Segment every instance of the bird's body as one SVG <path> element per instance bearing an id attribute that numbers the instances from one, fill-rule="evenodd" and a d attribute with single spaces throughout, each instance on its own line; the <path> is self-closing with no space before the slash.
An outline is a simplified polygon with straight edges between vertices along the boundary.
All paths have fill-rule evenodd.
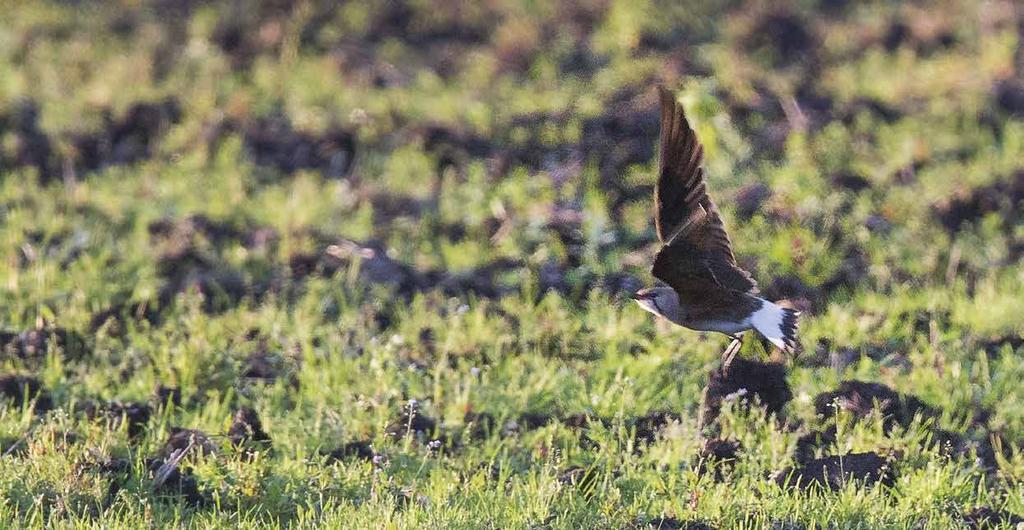
<path id="1" fill-rule="evenodd" d="M 796 349 L 796 329 L 798 312 L 759 297 L 756 283 L 748 272 L 739 267 L 732 252 L 730 240 L 716 206 L 707 194 L 702 169 L 703 150 L 674 96 L 661 87 L 661 154 L 659 178 L 655 189 L 657 234 L 663 245 L 656 257 L 652 274 L 666 285 L 642 289 L 633 298 L 647 311 L 689 329 L 723 333 L 737 339 L 743 332 L 754 329 L 786 353 Z M 732 355 L 739 342 L 734 342 L 730 349 Z"/>
<path id="2" fill-rule="evenodd" d="M 656 287 L 640 291 L 635 298 L 641 307 L 655 315 L 666 319 L 678 325 L 697 331 L 717 332 L 735 337 L 749 330 L 756 330 L 781 349 L 788 352 L 795 345 L 795 325 L 798 312 L 752 295 L 729 293 L 709 293 L 709 298 L 732 299 L 732 305 L 717 305 L 711 308 L 699 305 L 689 308 L 682 306 L 678 300 L 678 296 L 672 288 Z"/>

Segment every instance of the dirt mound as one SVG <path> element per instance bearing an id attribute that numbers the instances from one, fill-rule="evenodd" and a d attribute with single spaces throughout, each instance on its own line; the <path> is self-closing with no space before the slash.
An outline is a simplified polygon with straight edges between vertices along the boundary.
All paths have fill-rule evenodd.
<path id="1" fill-rule="evenodd" d="M 485 412 L 475 412 L 471 411 L 464 414 L 463 423 L 466 427 L 466 432 L 471 440 L 481 440 L 485 439 L 493 433 L 497 432 L 497 420 L 492 414 Z"/>
<path id="2" fill-rule="evenodd" d="M 0 375 L 0 398 L 6 398 L 18 406 L 26 400 L 30 401 L 35 400 L 35 410 L 40 413 L 52 409 L 52 400 L 40 381 L 32 376 L 17 374 Z"/>
<path id="3" fill-rule="evenodd" d="M 472 160 L 488 159 L 496 153 L 498 147 L 490 140 L 471 132 L 440 125 L 430 125 L 417 132 L 422 142 L 423 149 L 434 156 L 436 160 L 436 174 L 442 177 L 447 169 L 451 168 L 461 175 L 466 169 Z"/>
<path id="4" fill-rule="evenodd" d="M 160 315 L 153 302 L 118 302 L 107 308 L 98 311 L 90 317 L 89 332 L 95 332 L 104 329 L 104 333 L 115 337 L 122 336 L 126 331 L 126 323 L 130 321 L 145 321 L 151 324 L 158 324 Z"/>
<path id="5" fill-rule="evenodd" d="M 76 410 L 91 419 L 104 418 L 108 420 L 113 428 L 119 428 L 122 424 L 126 425 L 127 432 L 130 438 L 136 438 L 143 433 L 152 415 L 152 407 L 146 403 L 114 401 L 103 403 L 92 401 L 85 401 L 76 405 Z"/>
<path id="6" fill-rule="evenodd" d="M 585 466 L 571 466 L 561 473 L 558 478 L 558 482 L 563 485 L 575 487 L 584 497 L 588 497 L 593 494 L 598 482 L 598 469 L 595 467 L 586 467 Z"/>
<path id="7" fill-rule="evenodd" d="M 277 232 L 268 227 L 240 225 L 224 220 L 216 220 L 197 214 L 178 219 L 164 218 L 150 223 L 148 227 L 152 242 L 158 251 L 157 274 L 164 282 L 157 296 L 157 305 L 162 308 L 170 305 L 178 294 L 195 290 L 203 295 L 204 309 L 210 313 L 237 306 L 246 296 L 258 299 L 271 288 L 272 274 L 264 271 L 256 274 L 224 262 L 216 249 L 235 242 L 256 254 L 268 254 L 279 237 Z"/>
<path id="8" fill-rule="evenodd" d="M 0 168 L 35 167 L 43 182 L 60 177 L 59 165 L 56 160 L 53 146 L 51 140 L 39 126 L 39 110 L 37 104 L 30 100 L 22 100 L 14 105 L 8 112 L 0 112 L 0 139 L 9 134 L 13 141 L 0 143 Z"/>
<path id="9" fill-rule="evenodd" d="M 782 487 L 806 490 L 818 485 L 831 490 L 839 490 L 852 481 L 869 485 L 880 484 L 892 486 L 895 479 L 895 474 L 888 459 L 873 452 L 853 453 L 840 456 L 833 456 L 811 460 L 797 467 L 787 468 L 776 474 L 776 482 Z"/>
<path id="10" fill-rule="evenodd" d="M 837 430 L 835 426 L 831 426 L 823 430 L 810 432 L 801 436 L 797 439 L 794 460 L 799 464 L 803 464 L 812 461 L 815 457 L 817 450 L 835 443 L 837 439 Z"/>
<path id="11" fill-rule="evenodd" d="M 958 231 L 966 223 L 974 222 L 991 213 L 999 213 L 1007 222 L 1007 226 L 1014 226 L 1014 221 L 1021 219 L 1019 205 L 1024 199 L 1024 171 L 1018 171 L 1013 175 L 1001 178 L 989 185 L 962 190 L 936 206 L 935 213 L 939 221 L 951 233 Z"/>
<path id="12" fill-rule="evenodd" d="M 159 383 L 154 392 L 153 398 L 157 406 L 169 405 L 178 407 L 182 405 L 182 395 L 181 388 L 177 386 L 166 386 Z"/>
<path id="13" fill-rule="evenodd" d="M 760 211 L 765 202 L 772 197 L 771 189 L 763 183 L 750 183 L 742 187 L 737 193 L 735 197 L 736 213 L 739 218 L 743 220 L 748 220 L 752 218 L 754 214 Z"/>
<path id="14" fill-rule="evenodd" d="M 672 517 L 658 517 L 649 520 L 643 527 L 646 528 L 661 530 L 716 530 L 716 528 L 705 522 L 697 520 L 689 521 L 685 521 Z"/>
<path id="15" fill-rule="evenodd" d="M 990 358 L 997 358 L 1004 348 L 1008 347 L 1011 353 L 1015 353 L 1024 346 L 1024 336 L 1012 334 L 998 337 L 991 337 L 981 340 L 977 343 L 977 347 L 983 349 Z"/>
<path id="16" fill-rule="evenodd" d="M 71 135 L 71 143 L 73 148 L 72 161 L 79 174 L 100 170 L 106 167 L 130 164 L 152 157 L 155 153 L 159 141 L 170 127 L 180 122 L 182 118 L 182 111 L 179 103 L 173 96 L 154 102 L 139 102 L 132 104 L 121 118 L 115 120 L 109 110 L 104 111 L 104 127 L 98 131 Z"/>
<path id="17" fill-rule="evenodd" d="M 381 285 L 394 287 L 400 294 L 408 296 L 417 291 L 422 284 L 420 275 L 415 269 L 390 257 L 382 245 L 373 242 L 364 244 L 348 240 L 340 240 L 328 246 L 318 254 L 297 254 L 290 257 L 289 265 L 293 278 L 300 279 L 315 273 L 327 277 L 333 276 L 336 272 L 347 270 L 354 262 L 359 264 L 359 282 L 364 286 Z"/>
<path id="18" fill-rule="evenodd" d="M 741 447 L 739 441 L 724 439 L 708 439 L 696 456 L 695 470 L 700 476 L 711 472 L 716 481 L 722 481 L 724 477 L 724 472 L 733 467 Z"/>
<path id="19" fill-rule="evenodd" d="M 370 441 L 366 440 L 357 440 L 345 444 L 335 449 L 322 453 L 332 460 L 348 460 L 353 458 L 365 460 L 372 460 L 376 454 Z"/>
<path id="20" fill-rule="evenodd" d="M 1010 115 L 1019 117 L 1024 116 L 1024 81 L 1016 78 L 1011 78 L 998 81 L 993 88 L 995 102 L 999 108 Z"/>
<path id="21" fill-rule="evenodd" d="M 628 167 L 635 164 L 647 164 L 655 155 L 655 146 L 660 120 L 659 110 L 653 105 L 648 105 L 644 98 L 645 94 L 633 94 L 631 90 L 613 95 L 606 103 L 607 111 L 595 117 L 585 120 L 582 125 L 581 152 L 595 157 L 602 181 L 618 192 L 623 200 L 631 199 L 636 190 L 622 189 L 623 180 L 621 176 Z M 620 201 L 614 201 L 612 208 L 616 209 Z"/>
<path id="22" fill-rule="evenodd" d="M 799 64 L 808 64 L 813 62 L 815 49 L 819 40 L 810 21 L 806 20 L 798 13 L 782 4 L 764 4 L 769 7 L 743 12 L 737 18 L 740 23 L 739 45 L 742 51 L 753 58 L 760 59 L 767 67 L 782 68 Z"/>
<path id="23" fill-rule="evenodd" d="M 403 438 L 408 435 L 430 437 L 441 434 L 438 431 L 438 422 L 433 418 L 425 415 L 420 412 L 418 404 L 411 400 L 409 404 L 403 405 L 401 413 L 385 427 L 385 433 L 398 439 Z"/>
<path id="24" fill-rule="evenodd" d="M 252 284 L 242 271 L 222 262 L 215 254 L 207 250 L 205 246 L 192 239 L 183 240 L 176 239 L 163 242 L 156 266 L 157 274 L 164 282 L 157 295 L 157 305 L 161 308 L 171 305 L 178 294 L 195 291 L 203 295 L 204 309 L 208 312 L 216 312 L 238 305 L 245 296 L 252 296 L 263 291 Z"/>
<path id="25" fill-rule="evenodd" d="M 59 348 L 65 360 L 76 360 L 87 356 L 91 352 L 84 337 L 76 331 L 58 327 L 25 330 L 21 332 L 9 331 L 0 331 L 0 359 L 7 357 L 14 357 L 25 360 L 44 361 L 50 347 Z"/>
<path id="26" fill-rule="evenodd" d="M 195 507 L 202 506 L 208 503 L 209 499 L 200 491 L 198 479 L 194 475 L 191 469 L 184 469 L 176 465 L 169 464 L 167 460 L 156 458 L 146 459 L 146 468 L 148 472 L 153 492 L 159 495 L 167 495 L 181 497 L 187 505 Z"/>
<path id="27" fill-rule="evenodd" d="M 985 506 L 976 508 L 962 514 L 962 519 L 969 529 L 985 529 L 1006 526 L 1015 526 L 1024 523 L 1024 517 L 1002 510 L 995 509 Z"/>
<path id="28" fill-rule="evenodd" d="M 202 214 L 192 214 L 181 218 L 165 217 L 150 222 L 147 226 L 147 230 L 153 242 L 171 247 L 182 247 L 196 244 L 199 237 L 217 246 L 238 242 L 248 250 L 258 250 L 265 249 L 279 240 L 281 236 L 273 228 L 262 226 L 253 226 L 247 222 L 242 223 L 225 219 L 214 219 Z"/>
<path id="29" fill-rule="evenodd" d="M 286 381 L 290 387 L 295 388 L 299 386 L 298 372 L 299 368 L 297 360 L 286 355 L 278 353 L 272 353 L 264 350 L 260 350 L 248 356 L 243 363 L 241 375 L 247 382 L 255 382 L 260 381 L 271 384 L 279 379 Z"/>
<path id="30" fill-rule="evenodd" d="M 200 430 L 177 427 L 171 427 L 169 437 L 160 450 L 158 455 L 162 458 L 169 458 L 174 455 L 176 451 L 187 451 L 187 453 L 207 455 L 215 454 L 217 451 L 217 446 L 207 434 Z"/>
<path id="31" fill-rule="evenodd" d="M 654 411 L 641 416 L 629 419 L 626 422 L 627 427 L 633 431 L 638 442 L 645 444 L 650 444 L 654 442 L 661 431 L 668 425 L 681 419 L 681 415 L 677 413 L 669 411 Z"/>
<path id="32" fill-rule="evenodd" d="M 248 454 L 258 449 L 269 449 L 271 445 L 271 438 L 263 429 L 262 424 L 255 410 L 249 407 L 243 407 L 236 412 L 228 432 L 228 438 L 236 448 L 245 448 Z"/>
<path id="33" fill-rule="evenodd" d="M 240 127 L 243 139 L 243 145 L 248 158 L 258 165 L 275 169 L 280 172 L 287 175 L 303 169 L 317 171 L 329 178 L 341 178 L 348 175 L 354 163 L 356 154 L 356 137 L 352 132 L 336 127 L 332 127 L 319 134 L 295 130 L 289 118 L 283 114 L 274 114 L 269 116 L 258 118 Z"/>
<path id="34" fill-rule="evenodd" d="M 747 405 L 758 401 L 770 414 L 779 414 L 786 403 L 792 399 L 793 395 L 786 379 L 786 367 L 779 363 L 765 363 L 736 357 L 727 371 L 720 368 L 713 371 L 703 394 L 700 416 L 700 425 L 704 427 L 712 424 L 719 415 L 723 402 L 729 399 L 736 399 Z"/>
<path id="35" fill-rule="evenodd" d="M 836 408 L 848 411 L 856 418 L 867 416 L 874 410 L 880 411 L 887 431 L 896 425 L 907 427 L 912 422 L 915 416 L 930 417 L 934 416 L 939 412 L 914 396 L 900 394 L 884 384 L 850 380 L 842 382 L 836 391 L 822 393 L 814 398 L 815 410 L 819 416 L 827 418 L 835 414 Z"/>
<path id="36" fill-rule="evenodd" d="M 866 189 L 870 189 L 872 185 L 870 181 L 860 174 L 849 172 L 843 172 L 832 174 L 829 180 L 833 186 L 856 193 Z"/>

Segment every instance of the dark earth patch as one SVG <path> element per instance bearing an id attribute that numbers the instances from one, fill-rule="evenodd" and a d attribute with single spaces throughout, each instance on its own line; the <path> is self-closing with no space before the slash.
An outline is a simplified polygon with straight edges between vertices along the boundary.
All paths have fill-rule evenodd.
<path id="1" fill-rule="evenodd" d="M 35 410 L 40 413 L 50 410 L 53 404 L 50 396 L 37 377 L 19 374 L 5 374 L 0 376 L 0 397 L 5 398 L 17 405 L 22 403 L 26 400 L 30 401 L 35 400 Z"/>
<path id="2" fill-rule="evenodd" d="M 703 447 L 697 454 L 694 469 L 699 476 L 711 473 L 716 481 L 723 481 L 725 472 L 734 466 L 742 445 L 737 440 L 715 438 L 706 440 Z"/>
<path id="3" fill-rule="evenodd" d="M 952 47 L 957 44 L 957 36 L 948 29 L 936 24 L 913 24 L 912 17 L 907 17 L 910 21 L 896 20 L 891 23 L 882 38 L 882 45 L 888 52 L 893 52 L 902 47 L 906 47 L 915 51 L 919 56 L 924 57 Z"/>
<path id="4" fill-rule="evenodd" d="M 415 269 L 388 256 L 382 245 L 375 243 L 362 244 L 347 240 L 342 240 L 328 246 L 321 253 L 313 255 L 299 254 L 291 256 L 289 264 L 293 277 L 300 279 L 315 272 L 329 278 L 338 271 L 347 270 L 354 261 L 359 263 L 359 281 L 363 286 L 380 285 L 394 287 L 402 296 L 410 296 L 418 290 L 421 284 L 420 276 Z"/>
<path id="5" fill-rule="evenodd" d="M 106 167 L 131 164 L 154 156 L 159 142 L 168 129 L 181 121 L 183 115 L 179 102 L 172 97 L 152 102 L 139 102 L 132 104 L 121 118 L 115 120 L 110 111 L 106 109 L 103 114 L 104 126 L 100 131 L 72 134 L 70 140 L 73 147 L 72 161 L 75 168 L 79 174 L 100 170 Z"/>
<path id="6" fill-rule="evenodd" d="M 830 181 L 833 186 L 844 189 L 851 192 L 857 193 L 872 187 L 871 182 L 861 175 L 856 173 L 848 172 L 835 173 L 830 177 Z"/>
<path id="7" fill-rule="evenodd" d="M 470 411 L 464 414 L 463 423 L 466 427 L 468 436 L 474 440 L 481 440 L 485 439 L 493 433 L 497 432 L 497 421 L 493 414 L 485 412 L 476 412 Z"/>
<path id="8" fill-rule="evenodd" d="M 1013 116 L 1019 117 L 1024 116 L 1024 81 L 1017 78 L 1007 78 L 996 83 L 993 90 L 995 102 L 1000 109 Z"/>
<path id="9" fill-rule="evenodd" d="M 159 458 L 146 459 L 146 467 L 149 473 L 154 493 L 161 495 L 165 495 L 181 497 L 187 505 L 194 507 L 203 506 L 209 502 L 208 497 L 200 490 L 198 479 L 194 475 L 191 469 L 175 466 L 161 476 L 161 471 L 166 469 L 167 462 Z"/>
<path id="10" fill-rule="evenodd" d="M 558 478 L 558 482 L 564 485 L 576 488 L 579 493 L 585 497 L 592 496 L 597 485 L 598 473 L 597 469 L 593 467 L 586 467 L 585 466 L 571 466 L 561 473 Z"/>
<path id="11" fill-rule="evenodd" d="M 271 438 L 263 429 L 262 424 L 256 411 L 249 407 L 242 407 L 236 413 L 227 434 L 232 445 L 239 449 L 244 448 L 250 455 L 256 450 L 265 450 L 271 448 Z"/>
<path id="12" fill-rule="evenodd" d="M 0 351 L 4 357 L 40 362 L 45 359 L 50 347 L 59 348 L 65 360 L 79 360 L 89 355 L 90 349 L 84 337 L 79 332 L 58 327 L 32 329 L 20 332 L 10 331 L 0 331 Z"/>
<path id="13" fill-rule="evenodd" d="M 797 310 L 810 313 L 817 312 L 824 309 L 827 300 L 821 288 L 810 285 L 794 275 L 782 275 L 774 277 L 769 283 L 761 287 L 763 297 L 771 301 L 786 300 Z"/>
<path id="14" fill-rule="evenodd" d="M 681 415 L 677 413 L 669 411 L 652 411 L 642 416 L 631 418 L 626 421 L 626 426 L 634 432 L 635 440 L 640 443 L 645 444 L 651 444 L 656 440 L 658 435 L 667 425 L 681 420 Z"/>
<path id="15" fill-rule="evenodd" d="M 103 329 L 109 336 L 118 337 L 123 336 L 127 329 L 127 324 L 131 321 L 143 321 L 153 324 L 158 324 L 160 316 L 154 302 L 118 302 L 105 309 L 100 310 L 93 314 L 89 323 L 89 332 L 96 332 Z"/>
<path id="16" fill-rule="evenodd" d="M 815 410 L 819 416 L 828 418 L 834 415 L 837 408 L 851 413 L 854 418 L 862 418 L 877 409 L 881 414 L 887 431 L 898 425 L 906 427 L 919 415 L 924 418 L 933 417 L 939 412 L 914 396 L 901 394 L 882 384 L 852 380 L 842 381 L 836 391 L 824 392 L 814 398 Z"/>
<path id="17" fill-rule="evenodd" d="M 152 415 L 152 407 L 147 403 L 114 401 L 104 403 L 89 400 L 76 404 L 77 411 L 92 419 L 103 418 L 109 420 L 112 427 L 117 428 L 124 424 L 130 438 L 135 439 L 144 432 Z"/>
<path id="18" fill-rule="evenodd" d="M 432 154 L 435 158 L 437 176 L 441 176 L 450 168 L 455 170 L 458 174 L 462 175 L 471 161 L 490 158 L 496 148 L 490 140 L 471 132 L 441 125 L 428 125 L 417 133 L 426 152 Z"/>
<path id="19" fill-rule="evenodd" d="M 375 457 L 376 453 L 373 448 L 372 442 L 368 440 L 357 440 L 345 444 L 335 449 L 322 453 L 332 460 L 347 460 L 352 459 L 371 460 Z"/>
<path id="20" fill-rule="evenodd" d="M 159 452 L 160 457 L 165 459 L 170 457 L 177 451 L 187 451 L 194 454 L 210 455 L 217 453 L 217 446 L 209 436 L 201 430 L 176 427 L 171 427 L 169 437 L 162 446 Z"/>
<path id="21" fill-rule="evenodd" d="M 1006 221 L 1006 226 L 1013 226 L 1020 217 L 1020 210 L 1018 206 L 1024 199 L 1024 171 L 1017 171 L 1014 175 L 1002 178 L 989 185 L 959 191 L 940 204 L 936 205 L 935 211 L 938 219 L 949 232 L 956 232 L 966 223 L 977 221 L 989 213 L 999 213 Z"/>
<path id="22" fill-rule="evenodd" d="M 766 201 L 771 198 L 772 193 L 769 187 L 763 183 L 758 182 L 745 185 L 737 191 L 735 198 L 735 210 L 738 217 L 743 220 L 748 220 L 752 218 L 754 214 L 758 213 Z"/>
<path id="23" fill-rule="evenodd" d="M 779 363 L 765 363 L 736 357 L 727 370 L 719 368 L 711 372 L 710 378 L 703 395 L 700 416 L 700 424 L 705 427 L 711 425 L 717 418 L 723 403 L 727 399 L 736 399 L 745 404 L 750 404 L 757 400 L 770 414 L 779 414 L 786 403 L 792 399 L 793 395 L 786 379 L 786 367 Z"/>
<path id="24" fill-rule="evenodd" d="M 403 406 L 399 416 L 387 425 L 384 431 L 386 435 L 399 439 L 403 438 L 407 435 L 429 437 L 440 434 L 438 430 L 438 422 L 433 418 L 425 415 L 420 412 L 418 404 L 414 403 L 408 403 Z"/>
<path id="25" fill-rule="evenodd" d="M 837 441 L 837 429 L 834 425 L 821 430 L 812 431 L 800 436 L 797 440 L 794 456 L 794 460 L 799 464 L 803 464 L 812 461 L 816 456 L 816 451 L 821 448 L 829 446 L 833 444 Z"/>
<path id="26" fill-rule="evenodd" d="M 193 246 L 197 244 L 197 238 L 201 238 L 217 246 L 221 246 L 232 243 L 239 243 L 245 248 L 251 250 L 266 250 L 280 239 L 280 235 L 272 228 L 263 226 L 253 226 L 247 223 L 240 224 L 231 220 L 215 219 L 203 214 L 196 213 L 179 218 L 165 217 L 152 221 L 147 226 L 147 230 L 153 242 L 164 244 L 171 248 Z"/>
<path id="27" fill-rule="evenodd" d="M 209 312 L 217 312 L 237 305 L 245 296 L 259 290 L 252 287 L 242 271 L 230 267 L 192 240 L 183 241 L 175 240 L 165 244 L 157 262 L 157 274 L 164 282 L 158 293 L 158 305 L 162 308 L 171 305 L 177 295 L 194 290 L 203 295 L 204 309 Z"/>
<path id="28" fill-rule="evenodd" d="M 285 359 L 280 355 L 261 347 L 246 357 L 242 364 L 240 373 L 241 377 L 250 380 L 260 380 L 268 383 L 272 383 L 278 379 L 286 369 L 285 363 Z"/>
<path id="29" fill-rule="evenodd" d="M 45 182 L 60 177 L 59 165 L 55 157 L 54 147 L 49 137 L 39 126 L 39 108 L 35 102 L 27 99 L 16 102 L 6 112 L 0 112 L 0 139 L 9 134 L 12 139 L 10 142 L 0 142 L 0 168 L 35 167 L 41 181 Z"/>
<path id="30" fill-rule="evenodd" d="M 272 168 L 287 175 L 303 169 L 316 171 L 328 178 L 342 178 L 348 175 L 355 161 L 357 143 L 355 135 L 351 132 L 337 127 L 332 127 L 319 134 L 295 130 L 289 118 L 282 114 L 273 114 L 269 116 L 258 118 L 240 127 L 246 154 L 257 165 Z"/>
<path id="31" fill-rule="evenodd" d="M 646 528 L 662 530 L 716 530 L 716 528 L 705 522 L 701 521 L 685 521 L 672 517 L 659 517 L 648 520 L 644 527 Z"/>
<path id="32" fill-rule="evenodd" d="M 740 35 L 739 44 L 744 51 L 754 57 L 761 59 L 768 67 L 785 67 L 805 62 L 814 57 L 812 53 L 818 40 L 809 21 L 804 19 L 800 14 L 780 4 L 776 5 L 770 4 L 773 8 L 763 9 L 761 13 L 744 13 L 752 18 L 746 32 Z"/>
<path id="33" fill-rule="evenodd" d="M 180 386 L 166 386 L 159 383 L 154 392 L 153 398 L 158 406 L 168 405 L 171 406 L 182 406 L 182 392 Z"/>
<path id="34" fill-rule="evenodd" d="M 990 337 L 979 341 L 978 346 L 991 358 L 995 358 L 1002 353 L 1003 349 L 1008 347 L 1011 353 L 1019 351 L 1024 345 L 1024 336 L 1015 334 L 998 337 Z"/>
<path id="35" fill-rule="evenodd" d="M 880 483 L 887 486 L 892 486 L 895 479 L 895 473 L 889 460 L 873 452 L 853 453 L 840 456 L 833 456 L 811 460 L 797 467 L 787 468 L 776 474 L 776 482 L 782 487 L 806 490 L 818 486 L 831 490 L 839 490 L 852 481 L 869 485 Z"/>
<path id="36" fill-rule="evenodd" d="M 964 523 L 968 528 L 977 530 L 993 528 L 1004 526 L 1015 526 L 1024 523 L 1024 518 L 1016 514 L 1003 510 L 999 510 L 986 506 L 982 506 L 969 511 L 962 514 L 962 519 Z"/>
<path id="37" fill-rule="evenodd" d="M 18 268 L 26 268 L 33 264 L 48 262 L 56 262 L 59 266 L 60 270 L 65 271 L 89 249 L 90 236 L 88 231 L 81 228 L 75 229 L 63 229 L 55 231 L 50 231 L 39 229 L 26 231 L 24 241 L 18 246 L 17 261 Z"/>

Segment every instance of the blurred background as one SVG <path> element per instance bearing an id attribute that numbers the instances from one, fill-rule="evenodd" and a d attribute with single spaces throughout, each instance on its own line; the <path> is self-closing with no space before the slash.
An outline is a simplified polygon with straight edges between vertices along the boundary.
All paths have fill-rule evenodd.
<path id="1" fill-rule="evenodd" d="M 882 292 L 903 286 L 997 283 L 1024 248 L 1016 204 L 1024 195 L 1021 117 L 1024 113 L 1020 8 L 1009 1 L 918 3 L 888 2 L 522 2 L 518 1 L 290 2 L 15 2 L 0 31 L 0 165 L 7 197 L 29 194 L 32 188 L 61 189 L 70 206 L 94 206 L 80 220 L 98 221 L 115 210 L 121 224 L 201 213 L 233 228 L 278 243 L 263 255 L 269 264 L 317 249 L 314 233 L 374 243 L 420 272 L 437 270 L 447 277 L 476 271 L 452 289 L 503 290 L 500 273 L 526 267 L 541 286 L 580 295 L 602 277 L 612 291 L 629 288 L 616 273 L 644 269 L 652 251 L 650 212 L 658 117 L 653 87 L 658 82 L 678 90 L 705 145 L 710 186 L 734 230 L 741 261 L 765 281 L 768 295 L 804 298 L 806 307 L 820 310 L 831 296 L 860 287 Z M 22 246 L 42 253 L 71 245 L 87 253 L 97 242 L 74 237 L 82 222 L 32 212 L 20 227 L 7 207 L 8 285 L 16 286 Z M 16 234 L 24 227 L 38 241 Z"/>
<path id="2" fill-rule="evenodd" d="M 411 397 L 439 421 L 459 425 L 468 410 L 642 412 L 658 407 L 694 412 L 704 377 L 724 343 L 662 328 L 623 299 L 645 283 L 657 245 L 652 220 L 659 120 L 655 84 L 676 90 L 705 148 L 708 186 L 724 214 L 740 263 L 757 277 L 767 298 L 789 298 L 806 311 L 794 406 L 811 419 L 810 394 L 845 377 L 885 380 L 942 407 L 945 428 L 972 426 L 976 441 L 998 432 L 1012 445 L 1024 439 L 1024 363 L 1020 363 L 1024 235 L 1024 9 L 1012 0 L 913 2 L 833 0 L 672 2 L 656 0 L 310 1 L 0 1 L 0 311 L 4 371 L 32 374 L 56 405 L 86 396 L 144 400 L 166 384 L 177 388 L 185 405 L 173 421 L 215 430 L 237 401 L 256 405 L 281 447 L 299 447 L 371 433 Z M 8 417 L 0 430 L 18 440 L 25 424 Z M 481 367 L 496 378 L 476 386 Z"/>

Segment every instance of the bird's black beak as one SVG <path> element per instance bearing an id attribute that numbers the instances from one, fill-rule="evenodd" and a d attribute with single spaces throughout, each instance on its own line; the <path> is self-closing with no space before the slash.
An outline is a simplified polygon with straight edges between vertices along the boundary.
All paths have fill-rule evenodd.
<path id="1" fill-rule="evenodd" d="M 632 294 L 631 293 L 630 297 L 632 300 L 637 301 L 643 299 L 643 296 L 639 293 L 641 292 L 637 292 Z"/>

